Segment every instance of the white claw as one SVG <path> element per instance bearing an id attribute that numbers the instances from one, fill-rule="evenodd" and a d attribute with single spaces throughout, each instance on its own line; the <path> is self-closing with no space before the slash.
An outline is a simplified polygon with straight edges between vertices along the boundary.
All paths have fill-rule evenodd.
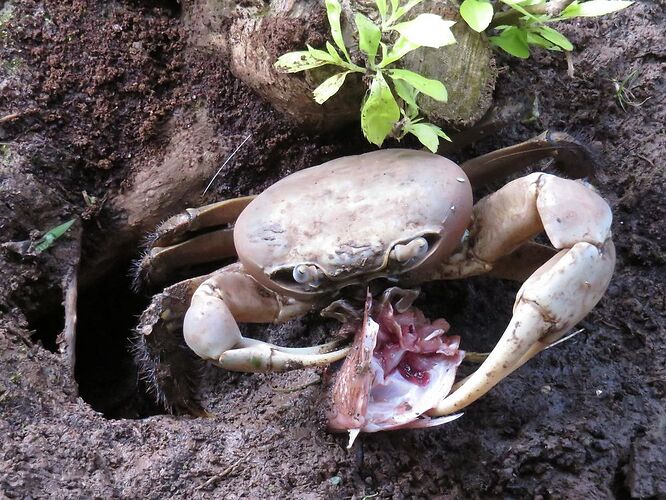
<path id="1" fill-rule="evenodd" d="M 197 355 L 206 360 L 218 360 L 222 354 L 237 345 L 242 339 L 241 333 L 233 316 L 224 302 L 217 294 L 211 285 L 201 285 L 193 295 L 191 304 L 184 317 L 183 332 L 186 343 Z"/>
<path id="2" fill-rule="evenodd" d="M 460 410 L 481 397 L 500 381 L 538 353 L 558 340 L 590 311 L 602 297 L 609 284 L 615 264 L 615 253 L 610 232 L 612 214 L 606 202 L 595 192 L 583 184 L 546 174 L 537 173 L 515 180 L 480 202 L 475 209 L 478 224 L 474 252 L 489 262 L 493 262 L 540 231 L 545 231 L 555 248 L 562 249 L 528 278 L 518 292 L 511 321 L 497 344 L 479 368 L 428 413 L 432 415 L 446 415 Z"/>
<path id="3" fill-rule="evenodd" d="M 353 444 L 360 433 L 360 429 L 350 429 L 348 430 L 349 434 L 349 441 L 347 447 L 347 449 L 351 449 L 353 445 Z"/>
<path id="4" fill-rule="evenodd" d="M 193 294 L 190 306 L 185 315 L 183 325 L 183 332 L 186 343 L 198 356 L 226 369 L 245 372 L 285 371 L 298 368 L 328 365 L 343 358 L 348 353 L 348 348 L 340 348 L 339 341 L 312 347 L 296 348 L 288 348 L 249 338 L 243 337 L 232 312 L 235 299 L 253 299 L 257 315 L 266 314 L 265 306 L 270 305 L 269 299 L 263 295 L 252 296 L 250 292 L 256 290 L 256 283 L 252 281 L 247 289 L 242 289 L 243 281 L 233 280 L 224 281 L 221 274 L 208 279 Z M 231 291 L 236 294 L 235 298 L 229 293 L 229 285 L 237 285 Z M 277 312 L 267 311 L 275 317 Z M 223 287 L 228 295 L 224 295 Z"/>

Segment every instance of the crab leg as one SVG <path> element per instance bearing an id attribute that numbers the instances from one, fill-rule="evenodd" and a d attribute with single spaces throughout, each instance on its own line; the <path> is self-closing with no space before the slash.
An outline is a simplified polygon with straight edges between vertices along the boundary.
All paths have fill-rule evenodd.
<path id="1" fill-rule="evenodd" d="M 233 227 L 223 227 L 234 224 L 242 210 L 256 197 L 248 196 L 223 201 L 196 208 L 189 208 L 163 222 L 152 237 L 148 249 L 136 266 L 135 273 L 135 285 L 138 289 L 142 284 L 147 283 L 153 286 L 163 285 L 169 281 L 173 270 L 198 264 L 215 262 L 228 257 L 236 257 L 236 252 L 233 241 Z M 208 232 L 196 235 L 204 229 Z"/>
<path id="2" fill-rule="evenodd" d="M 209 228 L 220 227 L 226 224 L 233 224 L 244 209 L 256 196 L 247 196 L 222 201 L 196 208 L 190 208 L 168 219 L 157 228 L 152 242 L 154 246 L 166 246 L 178 243 L 188 238 L 188 233 L 193 233 L 200 230 Z"/>
<path id="3" fill-rule="evenodd" d="M 333 342 L 319 346 L 304 348 L 287 348 L 241 336 L 237 322 L 271 323 L 284 321 L 304 314 L 312 309 L 313 304 L 282 296 L 263 287 L 243 271 L 241 264 L 233 264 L 217 272 L 200 285 L 192 297 L 191 305 L 184 318 L 183 331 L 186 343 L 199 356 L 229 370 L 248 372 L 283 371 L 311 366 L 323 366 L 343 358 L 348 353 L 348 348 L 338 349 L 340 342 Z"/>
<path id="4" fill-rule="evenodd" d="M 473 187 L 481 186 L 497 180 L 505 179 L 511 173 L 518 172 L 544 158 L 553 158 L 558 168 L 571 177 L 576 178 L 588 177 L 593 174 L 595 162 L 590 151 L 585 145 L 566 133 L 547 131 L 522 143 L 500 149 L 467 161 L 460 166 L 468 177 Z"/>
<path id="5" fill-rule="evenodd" d="M 483 199 L 475 206 L 471 240 L 474 244 L 467 250 L 469 259 L 488 267 L 543 230 L 559 252 L 535 272 L 523 285 L 517 295 L 512 319 L 496 346 L 479 368 L 457 389 L 430 411 L 431 415 L 444 415 L 458 411 L 482 396 L 501 380 L 536 354 L 561 337 L 588 313 L 600 299 L 608 286 L 615 263 L 615 254 L 610 231 L 612 217 L 610 209 L 604 200 L 591 189 L 582 183 L 545 174 L 537 173 L 513 181 L 495 193 Z"/>
<path id="6" fill-rule="evenodd" d="M 206 233 L 167 247 L 153 247 L 145 254 L 137 265 L 136 282 L 144 282 L 154 286 L 166 284 L 175 270 L 199 264 L 218 262 L 225 258 L 237 256 L 233 240 L 233 228 L 227 228 Z"/>

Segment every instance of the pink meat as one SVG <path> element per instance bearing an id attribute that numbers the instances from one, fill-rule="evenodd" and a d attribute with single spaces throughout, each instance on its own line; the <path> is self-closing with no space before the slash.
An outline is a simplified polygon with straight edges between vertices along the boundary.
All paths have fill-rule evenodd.
<path id="1" fill-rule="evenodd" d="M 456 336 L 446 336 L 449 326 L 445 320 L 439 319 L 431 323 L 418 308 L 411 307 L 402 313 L 396 313 L 388 300 L 374 303 L 369 295 L 366 303 L 363 325 L 356 334 L 352 348 L 339 372 L 334 386 L 332 408 L 329 418 L 329 428 L 338 431 L 350 431 L 352 438 L 360 431 L 371 432 L 401 428 L 426 427 L 443 424 L 458 416 L 431 419 L 423 414 L 434 406 L 439 400 L 449 393 L 454 382 L 456 371 L 464 356 L 464 352 L 459 349 L 460 338 Z"/>

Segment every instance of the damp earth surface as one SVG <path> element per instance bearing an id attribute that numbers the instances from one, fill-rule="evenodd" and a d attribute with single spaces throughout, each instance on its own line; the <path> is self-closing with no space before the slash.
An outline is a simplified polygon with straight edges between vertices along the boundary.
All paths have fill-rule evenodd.
<path id="1" fill-rule="evenodd" d="M 326 374 L 315 370 L 278 374 L 241 374 L 206 368 L 200 376 L 200 397 L 208 418 L 167 415 L 148 394 L 131 355 L 131 331 L 150 297 L 132 290 L 130 274 L 146 234 L 156 223 L 186 207 L 258 192 L 287 174 L 340 156 L 370 151 L 356 124 L 324 133 L 296 128 L 233 75 L 224 60 L 192 25 L 210 2 L 149 1 L 0 1 L 0 460 L 0 497 L 5 498 L 554 498 L 663 498 L 666 494 L 666 194 L 664 80 L 666 65 L 663 2 L 644 0 L 613 16 L 564 24 L 561 30 L 575 43 L 573 79 L 562 54 L 537 52 L 527 62 L 496 55 L 498 74 L 494 100 L 498 109 L 510 109 L 521 98 L 528 104 L 507 126 L 450 155 L 458 161 L 527 139 L 547 129 L 566 131 L 588 142 L 597 154 L 599 166 L 594 184 L 613 207 L 618 264 L 607 294 L 580 326 L 585 332 L 539 355 L 466 410 L 464 417 L 440 428 L 364 435 L 347 451 L 346 436 L 325 432 Z M 509 320 L 517 285 L 481 277 L 464 281 L 427 284 L 418 303 L 430 318 L 445 317 L 468 351 L 489 351 Z M 285 345 L 310 345 L 324 341 L 336 325 L 314 315 L 280 326 L 249 326 L 246 334 Z M 78 268 L 78 321 L 74 349 L 63 355 L 66 297 Z M 307 41 L 291 22 L 275 28 L 275 52 L 290 50 Z M 28 249 L 44 232 L 74 217 L 79 222 L 43 253 Z M 204 197 L 202 188 L 248 135 L 250 139 L 224 167 Z"/>

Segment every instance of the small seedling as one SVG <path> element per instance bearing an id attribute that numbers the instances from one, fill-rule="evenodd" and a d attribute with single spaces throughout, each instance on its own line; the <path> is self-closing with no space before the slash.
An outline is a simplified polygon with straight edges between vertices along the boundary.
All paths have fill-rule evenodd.
<path id="1" fill-rule="evenodd" d="M 615 97 L 622 109 L 626 112 L 628 107 L 641 107 L 650 97 L 647 98 L 640 102 L 639 103 L 632 90 L 636 87 L 636 82 L 639 76 L 639 70 L 633 70 L 623 80 L 615 79 L 611 79 L 615 92 Z"/>
<path id="2" fill-rule="evenodd" d="M 70 219 L 70 220 L 49 230 L 36 244 L 34 248 L 34 251 L 39 254 L 51 247 L 55 242 L 59 238 L 63 236 L 71 227 L 74 223 L 76 219 Z"/>
<path id="3" fill-rule="evenodd" d="M 293 73 L 328 65 L 336 66 L 343 70 L 326 79 L 313 92 L 315 101 L 321 105 L 338 92 L 350 73 L 360 73 L 370 83 L 360 110 L 362 131 L 370 143 L 380 146 L 388 136 L 400 140 L 408 134 L 416 136 L 423 145 L 433 152 L 437 151 L 440 138 L 451 140 L 438 126 L 423 121 L 417 101 L 417 96 L 422 93 L 438 101 L 447 102 L 447 91 L 443 83 L 409 70 L 397 68 L 396 63 L 406 54 L 422 47 L 439 48 L 456 42 L 450 28 L 454 23 L 431 13 L 423 13 L 408 21 L 401 21 L 408 12 L 423 0 L 409 0 L 403 4 L 398 0 L 375 0 L 380 21 L 379 25 L 361 13 L 355 13 L 355 23 L 358 34 L 358 47 L 366 61 L 353 61 L 343 39 L 340 20 L 342 9 L 338 0 L 326 0 L 326 10 L 334 44 L 326 42 L 326 51 L 307 46 L 307 50 L 287 53 L 281 56 L 274 65 L 281 72 Z"/>
<path id="4" fill-rule="evenodd" d="M 612 0 L 591 0 L 587 1 L 569 0 L 501 0 L 495 3 L 488 0 L 464 0 L 460 7 L 460 14 L 469 26 L 477 32 L 492 31 L 498 34 L 489 37 L 490 42 L 513 56 L 526 59 L 530 56 L 530 47 L 538 47 L 553 51 L 573 51 L 573 45 L 563 34 L 547 24 L 580 17 L 595 17 L 619 11 L 631 5 L 634 1 Z M 509 8 L 502 10 L 497 9 L 502 4 Z"/>

